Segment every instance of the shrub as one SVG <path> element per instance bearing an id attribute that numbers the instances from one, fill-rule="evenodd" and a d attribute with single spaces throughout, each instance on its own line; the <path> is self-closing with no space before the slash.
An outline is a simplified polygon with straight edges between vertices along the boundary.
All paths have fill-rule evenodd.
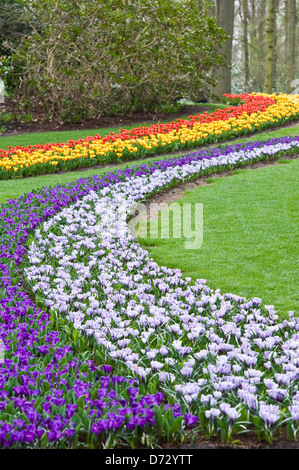
<path id="1" fill-rule="evenodd" d="M 183 98 L 195 99 L 200 91 L 204 92 L 215 83 L 213 73 L 216 67 L 223 63 L 223 57 L 217 54 L 216 49 L 226 38 L 225 32 L 217 25 L 217 21 L 199 12 L 197 0 L 170 1 L 164 0 L 70 0 L 53 1 L 28 0 L 27 3 L 35 19 L 31 35 L 23 40 L 12 59 L 12 65 L 18 67 L 16 79 L 18 83 L 17 94 L 20 99 L 41 101 L 49 117 L 57 117 L 62 121 L 141 111 L 155 111 L 162 104 L 168 106 Z"/>

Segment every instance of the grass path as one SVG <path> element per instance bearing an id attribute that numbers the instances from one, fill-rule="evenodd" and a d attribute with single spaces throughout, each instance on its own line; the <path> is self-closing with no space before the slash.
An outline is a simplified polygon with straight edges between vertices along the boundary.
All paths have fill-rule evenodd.
<path id="1" fill-rule="evenodd" d="M 110 134 L 111 132 L 118 133 L 122 129 L 127 129 L 136 128 L 142 126 L 147 126 L 164 122 L 170 122 L 168 121 L 155 121 L 157 122 L 149 121 L 151 122 L 134 123 L 131 125 L 124 125 L 94 129 L 82 129 L 69 131 L 63 131 L 41 132 L 19 134 L 15 135 L 3 136 L 0 135 L 0 149 L 8 149 L 9 146 L 15 147 L 16 146 L 23 146 L 52 143 L 63 143 L 69 140 L 76 140 L 97 134 L 103 136 Z M 227 105 L 210 103 L 208 105 L 196 103 L 197 106 L 210 107 L 210 113 L 215 112 L 218 108 L 222 109 L 228 106 Z M 188 116 L 183 116 L 179 119 L 188 119 Z"/>
<path id="2" fill-rule="evenodd" d="M 195 189 L 186 191 L 183 197 L 175 202 L 188 204 L 202 203 L 204 216 L 203 233 L 203 244 L 199 250 L 185 250 L 185 238 L 154 239 L 148 238 L 139 240 L 158 264 L 180 269 L 193 279 L 202 278 L 207 279 L 207 284 L 214 289 L 219 288 L 223 292 L 229 292 L 249 297 L 261 297 L 266 305 L 274 305 L 281 317 L 286 317 L 289 309 L 299 313 L 299 187 L 298 183 L 299 167 L 299 160 L 285 160 L 278 164 L 263 168 L 234 170 L 232 176 L 207 179 L 211 184 L 199 186 Z"/>

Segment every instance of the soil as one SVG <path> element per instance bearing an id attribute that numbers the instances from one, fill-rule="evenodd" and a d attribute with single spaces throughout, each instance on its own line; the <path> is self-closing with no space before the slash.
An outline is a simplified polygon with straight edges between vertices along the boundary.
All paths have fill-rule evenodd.
<path id="1" fill-rule="evenodd" d="M 206 437 L 203 435 L 196 438 L 192 444 L 179 444 L 171 445 L 171 444 L 163 446 L 163 449 L 180 449 L 190 450 L 213 449 L 249 449 L 253 450 L 272 449 L 299 449 L 299 442 L 288 440 L 286 435 L 286 431 L 283 431 L 273 439 L 271 444 L 266 441 L 259 441 L 253 430 L 253 433 L 247 433 L 237 436 L 229 443 L 222 443 L 220 437 Z"/>
<path id="2" fill-rule="evenodd" d="M 253 450 L 261 450 L 294 449 L 299 449 L 299 442 L 294 440 L 289 440 L 287 437 L 287 433 L 286 428 L 277 431 L 274 434 L 272 444 L 265 440 L 259 440 L 252 426 L 251 428 L 245 432 L 236 436 L 233 435 L 230 442 L 224 443 L 221 440 L 220 434 L 212 437 L 205 436 L 205 434 L 201 432 L 197 433 L 193 432 L 193 441 L 185 443 L 160 443 L 159 449 L 165 452 L 165 451 L 178 450 L 194 451 L 194 457 L 201 456 L 196 451 L 207 449 L 212 450 L 214 449 L 219 450 L 225 449 L 236 450 L 242 450 L 246 449 Z M 181 453 L 187 455 L 186 451 Z M 146 449 L 142 445 L 141 449 Z"/>
<path id="3" fill-rule="evenodd" d="M 13 121 L 5 122 L 0 120 L 0 128 L 3 127 L 7 130 L 0 135 L 3 136 L 15 135 L 29 133 L 57 131 L 66 131 L 86 129 L 96 129 L 109 127 L 116 127 L 142 124 L 153 124 L 158 122 L 169 121 L 187 117 L 191 115 L 196 115 L 212 109 L 208 105 L 204 106 L 192 105 L 187 105 L 182 107 L 179 111 L 170 113 L 160 112 L 153 113 L 147 112 L 135 112 L 131 114 L 122 116 L 102 116 L 97 118 L 82 120 L 75 123 L 66 123 L 62 124 L 55 120 L 49 121 L 46 117 L 42 107 L 35 107 L 31 113 L 33 118 L 32 122 L 23 123 L 18 121 Z M 0 112 L 13 113 L 20 116 L 20 110 L 17 103 L 13 99 L 6 98 L 5 103 L 0 105 Z"/>

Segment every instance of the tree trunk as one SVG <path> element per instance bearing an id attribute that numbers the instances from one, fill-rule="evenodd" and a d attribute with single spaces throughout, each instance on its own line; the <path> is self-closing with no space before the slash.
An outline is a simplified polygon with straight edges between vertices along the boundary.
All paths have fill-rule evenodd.
<path id="1" fill-rule="evenodd" d="M 267 37 L 267 46 L 266 65 L 266 69 L 265 82 L 264 89 L 265 93 L 271 94 L 273 89 L 273 67 L 275 36 L 274 32 L 274 28 L 276 17 L 275 0 L 268 0 L 267 25 L 266 31 Z"/>
<path id="2" fill-rule="evenodd" d="M 243 0 L 242 4 L 243 8 L 243 38 L 244 60 L 244 81 L 245 89 L 246 93 L 248 91 L 250 75 L 249 70 L 249 58 L 248 37 L 248 0 Z"/>
<path id="3" fill-rule="evenodd" d="M 223 54 L 226 57 L 227 67 L 221 67 L 219 70 L 219 77 L 218 86 L 213 90 L 214 94 L 218 96 L 222 101 L 223 94 L 227 93 L 231 93 L 231 76 L 232 54 L 232 47 L 234 28 L 234 8 L 235 0 L 217 0 L 216 5 L 216 13 L 219 26 L 223 28 L 227 33 L 229 37 L 228 41 L 220 48 L 219 52 Z"/>
<path id="4" fill-rule="evenodd" d="M 266 6 L 266 0 L 261 0 L 259 6 L 258 12 L 260 20 L 259 22 L 258 39 L 258 45 L 257 43 L 258 51 L 258 67 L 257 76 L 258 90 L 262 91 L 264 89 L 265 73 L 265 59 L 266 53 L 265 28 Z"/>
<path id="5" fill-rule="evenodd" d="M 294 85 L 296 62 L 296 0 L 287 0 L 286 3 L 286 59 L 286 75 L 287 89 L 287 93 L 291 94 L 294 90 Z"/>
<path id="6" fill-rule="evenodd" d="M 258 84 L 258 56 L 261 45 L 258 42 L 258 34 L 259 26 L 257 5 L 255 4 L 255 0 L 250 0 L 250 19 L 248 31 L 249 33 L 249 37 L 250 41 L 249 42 L 250 52 L 249 57 L 250 61 L 249 68 L 251 76 L 252 91 L 259 91 Z"/>
<path id="7" fill-rule="evenodd" d="M 278 72 L 277 68 L 278 64 L 278 26 L 277 22 L 278 18 L 277 17 L 279 10 L 279 8 L 280 0 L 276 0 L 275 5 L 275 14 L 276 20 L 274 24 L 274 45 L 273 64 L 273 79 L 274 85 L 276 84 L 278 76 Z"/>

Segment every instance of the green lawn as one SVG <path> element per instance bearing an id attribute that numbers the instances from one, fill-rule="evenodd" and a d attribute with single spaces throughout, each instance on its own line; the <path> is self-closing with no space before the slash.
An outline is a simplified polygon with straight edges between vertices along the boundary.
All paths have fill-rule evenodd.
<path id="1" fill-rule="evenodd" d="M 48 187 L 52 187 L 59 184 L 63 184 L 83 178 L 90 177 L 96 174 L 99 175 L 115 170 L 121 169 L 153 161 L 153 158 L 149 158 L 141 160 L 128 162 L 107 167 L 97 168 L 90 168 L 86 170 L 81 170 L 61 173 L 37 176 L 35 177 L 22 178 L 0 181 L 0 204 L 5 202 L 9 199 L 14 199 L 33 190 L 37 190 L 47 186 Z M 155 157 L 155 160 L 161 160 L 166 158 L 167 156 L 163 155 Z"/>
<path id="2" fill-rule="evenodd" d="M 49 143 L 63 143 L 69 140 L 77 140 L 93 135 L 98 134 L 102 136 L 109 134 L 111 132 L 119 132 L 120 129 L 124 128 L 128 129 L 134 127 L 139 127 L 136 125 L 132 126 L 127 126 L 110 128 L 94 129 L 67 131 L 40 132 L 32 133 L 7 136 L 0 136 L 0 149 L 8 149 L 8 147 L 36 145 L 38 144 L 43 145 Z"/>
<path id="3" fill-rule="evenodd" d="M 272 138 L 280 138 L 286 136 L 298 136 L 299 134 L 299 127 L 298 120 L 294 125 L 293 127 L 283 127 L 274 131 L 263 132 L 261 133 L 252 135 L 245 139 L 237 139 L 232 143 L 236 143 L 250 141 L 257 141 L 266 140 Z"/>
<path id="4" fill-rule="evenodd" d="M 139 240 L 149 251 L 150 256 L 161 265 L 180 269 L 193 279 L 202 278 L 207 279 L 207 284 L 214 289 L 220 288 L 222 292 L 228 292 L 248 297 L 261 297 L 266 305 L 274 305 L 281 316 L 285 316 L 290 309 L 299 313 L 299 187 L 298 183 L 299 167 L 299 160 L 289 161 L 266 168 L 236 170 L 232 176 L 213 179 L 213 183 L 187 191 L 178 203 L 203 203 L 203 244 L 199 250 L 185 250 L 185 239 L 151 239 Z"/>
<path id="5" fill-rule="evenodd" d="M 117 133 L 122 129 L 127 129 L 136 128 L 142 126 L 156 124 L 152 122 L 146 123 L 136 123 L 129 126 L 107 127 L 106 128 L 68 131 L 38 132 L 35 133 L 21 134 L 13 136 L 0 136 L 0 149 L 8 149 L 9 146 L 15 147 L 16 146 L 26 146 L 39 144 L 41 145 L 49 143 L 63 143 L 69 140 L 76 140 L 97 134 L 101 136 L 104 136 L 112 132 Z M 195 104 L 198 106 L 210 106 L 210 112 L 215 112 L 216 109 L 225 108 L 227 105 L 210 103 L 208 104 Z M 163 121 L 158 121 L 157 123 L 165 122 Z M 188 119 L 188 116 L 184 117 Z"/>

